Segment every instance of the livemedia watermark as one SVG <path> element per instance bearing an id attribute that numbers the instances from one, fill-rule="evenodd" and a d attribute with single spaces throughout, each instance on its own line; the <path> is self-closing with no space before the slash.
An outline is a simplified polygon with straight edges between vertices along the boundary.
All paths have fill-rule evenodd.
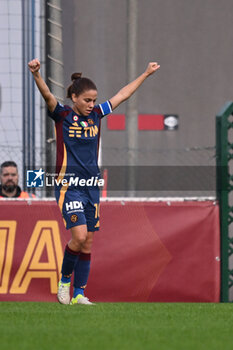
<path id="1" fill-rule="evenodd" d="M 72 173 L 58 173 L 60 174 L 52 173 L 47 173 L 41 168 L 38 170 L 27 170 L 27 188 L 39 188 L 59 186 L 66 187 L 78 187 L 82 188 L 87 187 L 104 187 L 104 180 L 98 176 L 91 176 L 87 178 L 84 178 L 80 176 L 76 176 Z"/>
<path id="2" fill-rule="evenodd" d="M 69 171 L 62 173 L 62 171 L 58 173 L 54 172 L 54 169 L 51 165 L 51 169 L 41 166 L 34 170 L 24 170 L 27 174 L 27 187 L 41 189 L 52 189 L 57 186 L 63 187 L 66 191 L 67 186 L 78 189 L 87 188 L 92 188 L 106 189 L 109 191 L 129 191 L 132 187 L 136 191 L 215 191 L 217 183 L 221 190 L 227 190 L 227 186 L 217 181 L 219 178 L 216 174 L 227 172 L 227 168 L 215 166 L 103 166 L 99 169 L 95 166 L 91 166 L 84 171 L 80 166 L 69 167 Z"/>

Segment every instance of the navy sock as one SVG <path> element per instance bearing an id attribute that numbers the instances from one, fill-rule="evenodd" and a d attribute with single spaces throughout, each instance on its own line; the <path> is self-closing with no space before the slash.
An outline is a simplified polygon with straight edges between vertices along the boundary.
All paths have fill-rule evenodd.
<path id="1" fill-rule="evenodd" d="M 80 252 L 76 252 L 70 249 L 67 244 L 65 250 L 62 267 L 62 276 L 61 281 L 64 283 L 69 283 L 71 280 L 72 273 L 74 269 L 75 264 L 79 258 Z"/>
<path id="2" fill-rule="evenodd" d="M 74 298 L 78 295 L 80 294 L 84 296 L 84 289 L 82 288 L 75 288 L 74 286 L 73 292 L 73 296 Z"/>
<path id="3" fill-rule="evenodd" d="M 90 265 L 91 255 L 89 252 L 88 254 L 84 253 L 80 253 L 79 259 L 77 263 L 76 261 L 74 272 L 74 297 L 75 297 L 79 294 L 85 295 L 84 294 L 84 290 L 86 286 L 88 280 L 90 269 Z"/>

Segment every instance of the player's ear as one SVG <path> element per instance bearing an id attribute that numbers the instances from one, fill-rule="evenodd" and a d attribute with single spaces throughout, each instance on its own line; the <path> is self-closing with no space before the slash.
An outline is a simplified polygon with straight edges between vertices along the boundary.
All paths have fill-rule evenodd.
<path id="1" fill-rule="evenodd" d="M 77 97 L 75 93 L 73 93 L 72 92 L 71 97 L 72 102 L 76 102 Z"/>

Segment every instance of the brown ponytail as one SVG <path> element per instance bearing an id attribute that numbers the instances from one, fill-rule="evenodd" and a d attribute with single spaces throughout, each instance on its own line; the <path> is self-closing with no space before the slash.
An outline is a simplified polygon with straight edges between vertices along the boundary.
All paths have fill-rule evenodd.
<path id="1" fill-rule="evenodd" d="M 74 81 L 81 78 L 82 77 L 82 73 L 73 73 L 71 76 L 71 81 Z"/>

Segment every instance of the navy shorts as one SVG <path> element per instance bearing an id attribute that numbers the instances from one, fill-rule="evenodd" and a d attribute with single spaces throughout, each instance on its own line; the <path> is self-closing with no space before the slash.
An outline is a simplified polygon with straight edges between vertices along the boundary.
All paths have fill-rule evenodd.
<path id="1" fill-rule="evenodd" d="M 75 226 L 83 225 L 87 225 L 87 230 L 91 232 L 98 231 L 99 229 L 99 188 L 91 189 L 85 189 L 81 190 L 73 188 L 68 188 L 66 191 L 56 186 L 55 191 L 56 200 L 58 204 L 62 214 L 66 228 L 69 229 Z"/>

